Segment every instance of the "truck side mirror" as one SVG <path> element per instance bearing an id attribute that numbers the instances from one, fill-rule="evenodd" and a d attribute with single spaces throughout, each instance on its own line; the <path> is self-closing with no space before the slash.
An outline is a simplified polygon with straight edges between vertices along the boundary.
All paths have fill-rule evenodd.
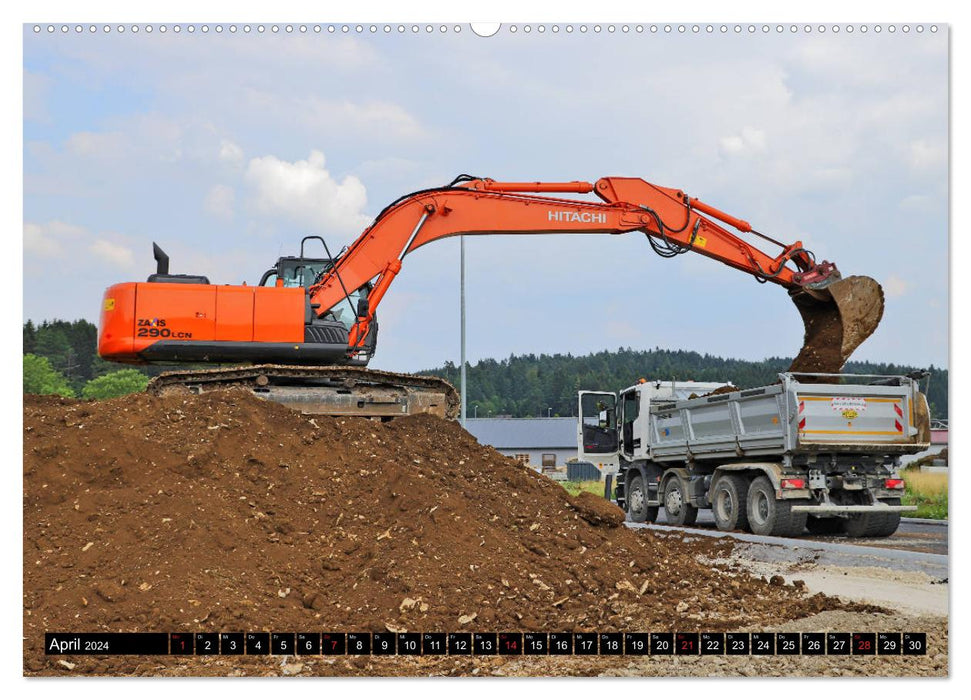
<path id="1" fill-rule="evenodd" d="M 358 299 L 357 310 L 357 314 L 358 318 L 366 318 L 369 314 L 369 301 L 366 296 L 362 296 Z"/>

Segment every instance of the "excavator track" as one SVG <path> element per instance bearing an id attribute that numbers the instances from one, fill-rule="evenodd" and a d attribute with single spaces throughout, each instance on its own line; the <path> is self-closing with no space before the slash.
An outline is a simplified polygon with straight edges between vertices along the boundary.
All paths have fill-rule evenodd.
<path id="1" fill-rule="evenodd" d="M 352 366 L 315 366 L 253 365 L 249 366 L 196 370 L 178 370 L 160 374 L 149 382 L 147 391 L 155 395 L 189 392 L 196 393 L 233 388 L 246 388 L 259 397 L 280 403 L 306 414 L 371 417 L 383 420 L 420 413 L 429 413 L 451 420 L 458 417 L 460 401 L 458 391 L 447 381 L 434 377 L 395 373 Z"/>

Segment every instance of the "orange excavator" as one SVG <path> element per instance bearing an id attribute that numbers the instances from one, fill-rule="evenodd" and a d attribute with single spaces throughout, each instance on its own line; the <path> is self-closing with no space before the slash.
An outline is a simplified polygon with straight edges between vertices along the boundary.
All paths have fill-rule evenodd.
<path id="1" fill-rule="evenodd" d="M 305 412 L 390 417 L 425 411 L 454 418 L 459 401 L 453 388 L 440 379 L 370 370 L 366 366 L 375 353 L 378 330 L 376 311 L 409 254 L 429 242 L 456 235 L 521 234 L 601 234 L 644 233 L 656 253 L 667 259 L 690 251 L 712 258 L 766 282 L 785 287 L 802 315 L 806 329 L 804 345 L 789 371 L 837 373 L 855 348 L 874 332 L 883 312 L 883 292 L 872 278 L 856 276 L 843 279 L 833 262 L 819 261 L 798 242 L 787 245 L 754 230 L 751 225 L 682 192 L 634 178 L 608 177 L 590 182 L 503 182 L 462 175 L 443 187 L 415 191 L 387 205 L 351 246 L 333 257 L 322 237 L 304 237 L 299 257 L 281 257 L 256 285 L 214 285 L 205 276 L 170 274 L 168 256 L 155 244 L 156 272 L 145 281 L 113 284 L 104 294 L 99 329 L 99 356 L 124 363 L 215 364 L 214 368 L 179 370 L 156 376 L 149 388 L 157 393 L 241 386 Z M 769 255 L 713 220 L 781 248 L 775 255 Z M 305 244 L 319 239 L 327 257 L 306 257 Z M 555 196 L 594 194 L 600 201 Z"/>

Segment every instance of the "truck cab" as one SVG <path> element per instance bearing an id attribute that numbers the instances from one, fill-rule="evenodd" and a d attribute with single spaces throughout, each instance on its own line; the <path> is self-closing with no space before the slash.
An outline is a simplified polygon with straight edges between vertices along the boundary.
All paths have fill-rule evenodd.
<path id="1" fill-rule="evenodd" d="M 647 432 L 648 418 L 652 404 L 661 401 L 679 401 L 700 396 L 731 385 L 721 382 L 642 380 L 635 385 L 616 393 L 591 391 L 579 391 L 578 459 L 596 463 L 601 462 L 619 465 L 618 459 L 621 455 L 628 460 L 643 459 L 648 457 L 648 444 L 642 436 Z"/>

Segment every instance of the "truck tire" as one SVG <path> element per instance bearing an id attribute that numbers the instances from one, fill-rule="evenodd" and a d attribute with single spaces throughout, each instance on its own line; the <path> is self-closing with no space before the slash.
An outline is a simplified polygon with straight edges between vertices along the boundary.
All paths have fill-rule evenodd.
<path id="1" fill-rule="evenodd" d="M 845 518 L 835 517 L 825 517 L 809 516 L 807 520 L 806 526 L 810 534 L 815 535 L 837 535 L 844 534 L 847 522 Z"/>
<path id="2" fill-rule="evenodd" d="M 648 506 L 648 501 L 647 490 L 642 476 L 636 475 L 631 480 L 626 492 L 626 503 L 630 520 L 635 523 L 654 522 L 657 520 L 659 506 Z"/>
<path id="3" fill-rule="evenodd" d="M 776 492 L 769 478 L 763 475 L 754 479 L 748 490 L 747 501 L 747 514 L 751 530 L 754 534 L 787 537 L 801 535 L 805 529 L 807 517 L 806 513 L 795 513 L 791 511 L 792 501 L 776 500 Z"/>
<path id="4" fill-rule="evenodd" d="M 713 490 L 712 501 L 712 510 L 716 526 L 720 530 L 724 531 L 739 530 L 748 530 L 749 526 L 747 513 L 746 502 L 748 487 L 748 481 L 744 476 L 737 474 L 723 474 L 716 482 Z"/>
<path id="5" fill-rule="evenodd" d="M 677 476 L 673 476 L 666 482 L 663 501 L 667 524 L 678 526 L 691 525 L 695 523 L 698 513 L 698 508 L 690 503 L 682 481 Z"/>
<path id="6" fill-rule="evenodd" d="M 846 534 L 851 537 L 861 538 L 874 537 L 887 537 L 893 534 L 899 527 L 901 516 L 899 512 L 891 513 L 864 513 L 851 516 L 846 522 Z M 899 498 L 894 499 L 884 499 L 884 503 L 894 506 L 902 504 Z"/>

